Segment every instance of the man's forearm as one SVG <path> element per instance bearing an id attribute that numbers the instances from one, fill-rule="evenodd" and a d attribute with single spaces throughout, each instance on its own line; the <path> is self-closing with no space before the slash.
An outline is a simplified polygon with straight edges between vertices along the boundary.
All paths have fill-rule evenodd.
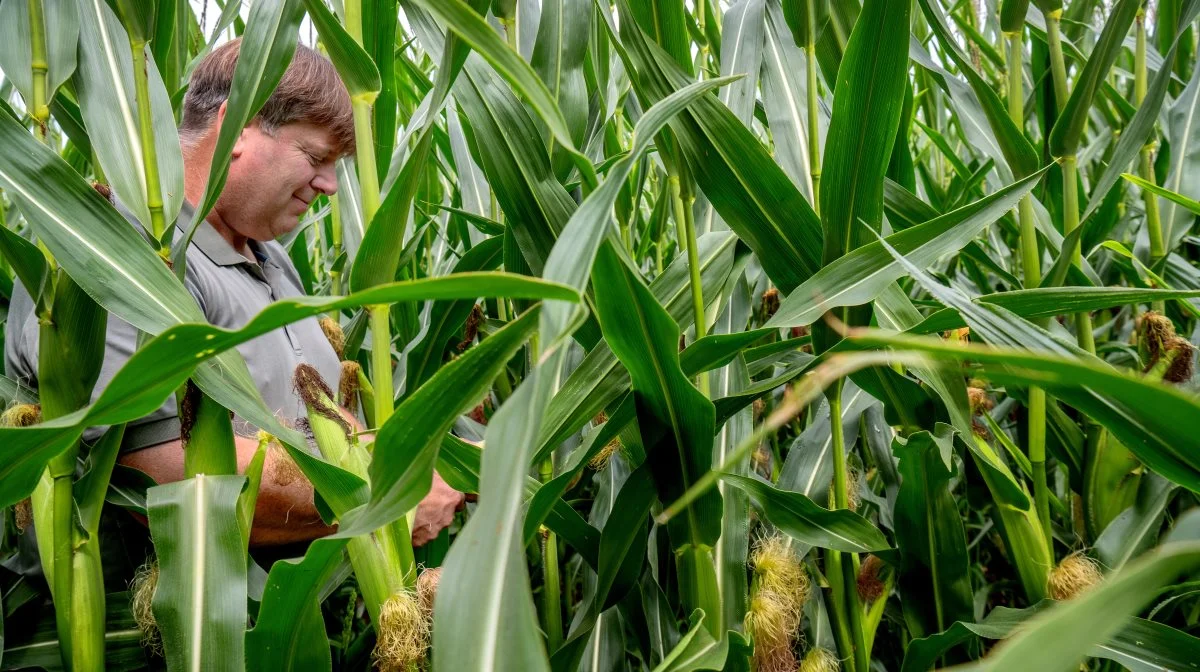
<path id="1" fill-rule="evenodd" d="M 314 504 L 312 486 L 281 451 L 271 449 L 266 456 L 262 481 L 257 499 L 250 541 L 251 545 L 275 545 L 308 541 L 331 533 L 335 528 L 322 522 Z M 179 439 L 122 455 L 120 463 L 144 472 L 159 484 L 182 480 L 184 476 L 184 450 Z M 243 437 L 235 437 L 239 473 L 243 473 L 257 450 L 257 440 Z"/>

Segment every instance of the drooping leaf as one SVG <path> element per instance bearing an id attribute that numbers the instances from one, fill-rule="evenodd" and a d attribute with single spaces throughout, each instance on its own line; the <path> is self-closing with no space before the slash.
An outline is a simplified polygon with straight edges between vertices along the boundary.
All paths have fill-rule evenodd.
<path id="1" fill-rule="evenodd" d="M 827 265 L 791 293 L 768 323 L 770 327 L 803 326 L 813 323 L 827 310 L 837 307 L 856 305 L 872 300 L 894 281 L 907 273 L 888 253 L 877 239 L 856 249 Z M 1043 172 L 1038 172 L 981 200 L 920 225 L 907 228 L 887 237 L 886 241 L 917 266 L 927 266 L 943 255 L 960 250 L 982 230 L 1012 208 L 1039 180 Z"/>
<path id="2" fill-rule="evenodd" d="M 799 493 L 780 490 L 755 478 L 723 474 L 722 480 L 746 492 L 768 520 L 791 537 L 812 546 L 847 552 L 861 553 L 884 550 L 890 547 L 880 531 L 863 517 L 848 509 L 827 510 L 819 506 L 807 497 Z"/>

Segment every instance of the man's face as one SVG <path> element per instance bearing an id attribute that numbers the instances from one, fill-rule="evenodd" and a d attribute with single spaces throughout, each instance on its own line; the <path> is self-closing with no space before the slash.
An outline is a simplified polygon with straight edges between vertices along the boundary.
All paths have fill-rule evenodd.
<path id="1" fill-rule="evenodd" d="M 256 122 L 245 128 L 234 148 L 226 186 L 217 204 L 217 209 L 223 221 L 241 235 L 256 241 L 269 241 L 293 230 L 313 199 L 320 193 L 331 195 L 337 190 L 335 167 L 336 158 L 334 139 L 326 129 L 306 122 L 290 123 L 282 126 L 272 135 L 264 132 Z"/>

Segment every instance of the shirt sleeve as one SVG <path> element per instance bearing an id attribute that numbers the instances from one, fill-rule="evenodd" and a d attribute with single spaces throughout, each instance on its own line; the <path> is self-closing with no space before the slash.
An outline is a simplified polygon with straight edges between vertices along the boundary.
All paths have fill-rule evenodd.
<path id="1" fill-rule="evenodd" d="M 30 350 L 30 340 L 35 346 L 38 331 L 34 305 L 32 298 L 19 280 L 14 277 L 13 290 L 6 321 L 6 330 L 4 346 L 5 366 L 4 371 L 6 376 L 20 384 L 36 391 L 37 387 L 36 366 L 36 350 Z M 9 402 L 7 398 L 0 402 Z"/>

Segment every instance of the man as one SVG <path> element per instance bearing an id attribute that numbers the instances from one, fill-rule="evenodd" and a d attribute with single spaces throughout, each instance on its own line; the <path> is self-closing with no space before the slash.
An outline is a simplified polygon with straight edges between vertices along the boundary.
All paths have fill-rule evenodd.
<path id="1" fill-rule="evenodd" d="M 238 329 L 272 302 L 303 294 L 302 285 L 285 249 L 273 239 L 294 229 L 316 195 L 336 193 L 335 160 L 354 151 L 354 132 L 349 96 L 331 63 L 311 49 L 300 45 L 281 82 L 254 120 L 242 132 L 234 148 L 225 188 L 188 247 L 185 284 L 212 325 Z M 184 102 L 179 132 L 183 155 L 185 204 L 179 221 L 189 222 L 205 188 L 241 42 L 237 39 L 216 49 L 194 70 Z M 292 388 L 292 374 L 298 364 L 307 362 L 336 386 L 341 363 L 315 318 L 308 318 L 259 337 L 239 347 L 267 405 L 285 421 L 304 417 L 304 406 Z M 304 542 L 332 532 L 320 520 L 307 479 L 273 478 L 281 468 L 293 471 L 281 450 L 268 452 L 250 540 L 256 546 Z M 152 414 L 127 427 L 120 463 L 142 471 L 161 484 L 184 478 L 184 459 L 174 398 Z M 22 289 L 13 296 L 6 347 L 7 370 L 15 377 L 36 386 L 38 327 L 29 295 Z M 424 544 L 450 524 L 464 497 L 435 475 L 433 489 L 417 508 L 413 544 Z M 135 349 L 137 333 L 128 323 L 109 315 L 104 365 L 92 397 L 97 397 Z M 258 447 L 252 429 L 235 420 L 238 466 L 243 471 Z M 118 203 L 118 208 L 131 222 L 135 218 Z"/>

